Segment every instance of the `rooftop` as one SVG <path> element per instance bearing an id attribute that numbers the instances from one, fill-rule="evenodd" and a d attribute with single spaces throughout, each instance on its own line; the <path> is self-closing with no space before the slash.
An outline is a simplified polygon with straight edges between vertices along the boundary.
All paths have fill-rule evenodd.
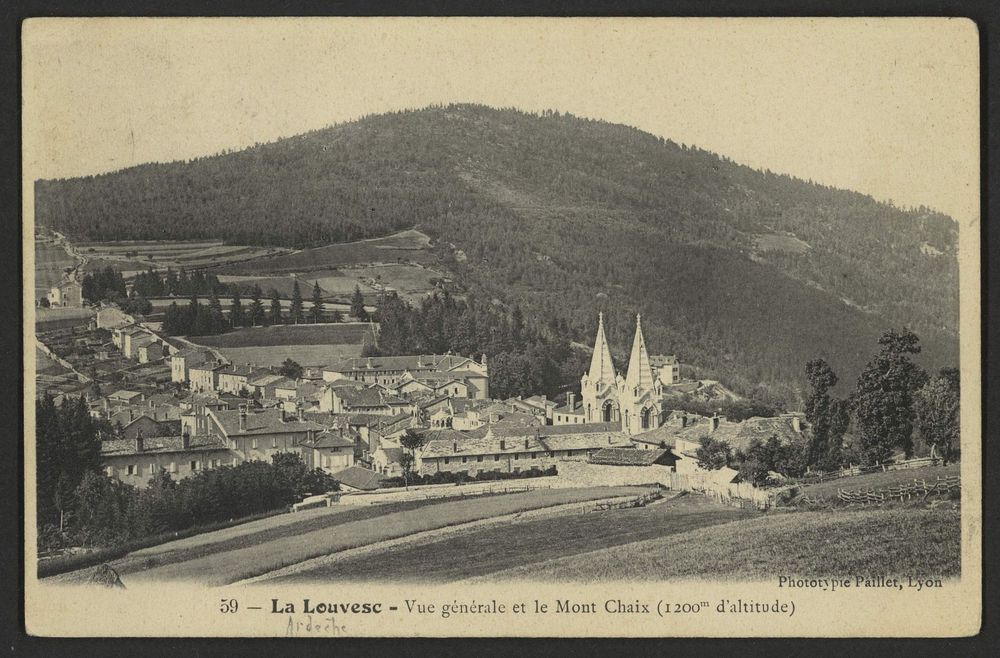
<path id="1" fill-rule="evenodd" d="M 464 364 L 471 360 L 466 357 L 455 355 L 416 355 L 414 356 L 394 356 L 362 357 L 350 358 L 331 365 L 324 370 L 328 372 L 347 372 L 381 370 L 386 371 L 425 370 L 430 371 L 436 370 L 441 371 L 450 370 Z"/>
<path id="2" fill-rule="evenodd" d="M 279 409 L 269 409 L 246 413 L 246 429 L 240 430 L 240 410 L 231 410 L 213 410 L 209 413 L 214 417 L 226 436 L 251 435 L 304 432 L 311 430 L 320 432 L 327 430 L 325 426 L 310 420 L 299 420 L 295 414 L 284 414 Z"/>
<path id="3" fill-rule="evenodd" d="M 632 465 L 639 466 L 646 466 L 654 464 L 665 456 L 669 455 L 669 451 L 664 449 L 644 450 L 622 447 L 611 447 L 601 449 L 591 456 L 589 461 L 594 464 L 628 466 Z"/>
<path id="4" fill-rule="evenodd" d="M 320 449 L 324 448 L 347 447 L 352 447 L 356 444 L 352 440 L 344 436 L 339 432 L 323 431 L 314 437 L 313 441 L 306 441 L 301 444 L 310 447 Z"/>
<path id="5" fill-rule="evenodd" d="M 189 437 L 189 447 L 183 448 L 183 437 L 179 436 L 165 437 L 151 437 L 143 439 L 143 448 L 142 452 L 136 452 L 136 441 L 132 439 L 118 439 L 101 442 L 101 455 L 105 457 L 153 453 L 160 454 L 227 450 L 226 442 L 218 435 L 210 434 Z"/>
<path id="6" fill-rule="evenodd" d="M 357 490 L 368 491 L 378 489 L 382 480 L 382 476 L 374 471 L 358 466 L 352 466 L 333 474 L 334 479 L 346 486 Z"/>

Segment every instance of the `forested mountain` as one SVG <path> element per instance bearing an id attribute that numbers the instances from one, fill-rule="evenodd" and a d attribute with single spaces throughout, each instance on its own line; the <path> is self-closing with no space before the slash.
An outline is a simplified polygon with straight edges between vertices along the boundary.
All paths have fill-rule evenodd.
<path id="1" fill-rule="evenodd" d="M 950 218 L 925 209 L 900 209 L 862 195 L 738 165 L 724 157 L 623 126 L 551 112 L 536 114 L 471 105 L 457 105 L 379 115 L 236 152 L 166 164 L 149 164 L 98 176 L 36 183 L 36 222 L 88 240 L 218 238 L 234 243 L 303 247 L 384 235 L 403 228 L 417 227 L 435 239 L 443 264 L 478 298 L 518 303 L 540 327 L 562 322 L 582 342 L 592 337 L 597 309 L 604 308 L 613 348 L 624 353 L 630 343 L 635 311 L 640 311 L 651 351 L 672 353 L 745 391 L 759 383 L 801 385 L 806 360 L 822 356 L 850 383 L 872 352 L 883 329 L 907 325 L 921 337 L 928 366 L 957 364 L 957 226 Z"/>

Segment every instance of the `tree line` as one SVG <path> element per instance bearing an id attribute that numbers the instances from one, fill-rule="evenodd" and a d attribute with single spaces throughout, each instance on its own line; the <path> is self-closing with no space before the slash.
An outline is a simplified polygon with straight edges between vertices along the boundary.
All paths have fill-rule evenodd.
<path id="1" fill-rule="evenodd" d="M 220 299 L 214 292 L 210 294 L 207 304 L 203 306 L 198 295 L 193 295 L 187 305 L 183 307 L 176 302 L 172 302 L 165 312 L 162 330 L 169 335 L 189 335 L 198 336 L 219 334 L 234 328 L 278 325 L 283 324 L 340 322 L 344 319 L 337 308 L 326 309 L 322 291 L 316 282 L 313 287 L 309 309 L 305 307 L 298 280 L 294 280 L 289 312 L 284 313 L 278 290 L 271 288 L 267 306 L 264 305 L 262 288 L 256 283 L 249 292 L 249 299 L 244 300 L 238 287 L 232 289 L 228 313 L 224 312 Z M 367 320 L 362 299 L 361 310 Z M 356 295 L 361 296 L 360 288 L 356 288 Z M 357 312 L 352 300 L 352 311 Z"/>
<path id="2" fill-rule="evenodd" d="M 808 361 L 805 370 L 811 388 L 804 408 L 809 430 L 801 442 L 782 443 L 775 436 L 766 441 L 755 440 L 745 451 L 734 450 L 724 441 L 708 436 L 702 438 L 697 453 L 699 464 L 705 468 L 738 467 L 745 481 L 763 484 L 771 471 L 794 477 L 802 476 L 807 470 L 832 471 L 851 464 L 869 466 L 890 462 L 897 453 L 909 458 L 916 453 L 932 453 L 947 463 L 960 457 L 960 376 L 957 368 L 943 368 L 933 377 L 911 359 L 921 351 L 919 339 L 911 330 L 887 330 L 878 340 L 880 349 L 870 360 L 858 378 L 853 391 L 841 399 L 830 393 L 839 381 L 836 373 L 823 358 Z"/>

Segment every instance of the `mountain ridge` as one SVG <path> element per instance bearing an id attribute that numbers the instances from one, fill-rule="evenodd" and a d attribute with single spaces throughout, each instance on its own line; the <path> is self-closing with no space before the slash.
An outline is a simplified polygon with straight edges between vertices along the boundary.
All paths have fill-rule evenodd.
<path id="1" fill-rule="evenodd" d="M 462 263 L 441 248 L 441 259 L 475 294 L 523 304 L 538 323 L 562 319 L 578 339 L 591 335 L 597 309 L 607 310 L 609 334 L 628 342 L 631 314 L 641 311 L 652 350 L 682 352 L 708 373 L 730 375 L 745 389 L 759 382 L 799 386 L 806 359 L 824 355 L 844 378 L 853 377 L 874 348 L 878 333 L 892 326 L 910 325 L 924 340 L 928 366 L 957 362 L 957 227 L 952 219 L 924 208 L 903 210 L 861 194 L 750 168 L 724 157 L 625 126 L 553 112 L 530 113 L 463 104 L 376 115 L 245 149 L 182 162 L 143 165 L 97 176 L 36 182 L 36 220 L 73 236 L 91 239 L 223 238 L 231 242 L 303 247 L 373 237 L 416 226 L 440 243 L 451 242 L 467 256 Z"/>

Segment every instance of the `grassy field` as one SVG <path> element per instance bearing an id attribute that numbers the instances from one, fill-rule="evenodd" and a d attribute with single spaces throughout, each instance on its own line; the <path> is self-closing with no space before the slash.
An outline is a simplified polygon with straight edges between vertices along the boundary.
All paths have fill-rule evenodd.
<path id="1" fill-rule="evenodd" d="M 326 324 L 296 325 L 286 325 L 238 329 L 227 333 L 212 336 L 188 337 L 192 342 L 213 347 L 243 347 L 332 344 L 338 345 L 351 344 L 361 344 L 363 338 L 371 333 L 371 326 L 367 323 L 330 323 Z"/>
<path id="2" fill-rule="evenodd" d="M 87 325 L 91 318 L 95 316 L 95 311 L 89 308 L 55 307 L 51 308 L 35 308 L 35 322 L 36 332 L 41 332 Z"/>
<path id="3" fill-rule="evenodd" d="M 345 523 L 367 519 L 395 512 L 402 512 L 448 501 L 450 499 L 438 499 L 395 503 L 377 506 L 319 508 L 292 514 L 285 513 L 183 538 L 136 550 L 113 563 L 119 573 L 125 575 L 157 567 L 191 560 L 215 553 L 229 551 L 296 535 L 300 533 L 334 528 Z M 75 582 L 88 577 L 89 573 L 85 570 L 62 575 L 57 580 L 65 582 Z"/>
<path id="4" fill-rule="evenodd" d="M 310 345 L 289 345 L 266 347 L 260 346 L 254 347 L 214 348 L 227 359 L 234 363 L 251 363 L 262 367 L 279 366 L 289 358 L 301 365 L 314 367 L 327 366 L 347 358 L 360 357 L 362 349 L 362 344 L 326 344 Z"/>
<path id="5" fill-rule="evenodd" d="M 735 508 L 720 506 L 700 496 L 681 496 L 666 502 L 645 507 L 604 512 L 584 512 L 519 522 L 514 526 L 504 524 L 471 530 L 436 541 L 423 542 L 338 561 L 271 581 L 279 583 L 298 581 L 324 582 L 357 580 L 360 574 L 366 579 L 390 582 L 425 580 L 439 582 L 463 579 L 513 568 L 528 562 L 539 562 L 681 533 L 698 528 L 736 520 L 752 514 Z"/>
<path id="6" fill-rule="evenodd" d="M 502 580 L 522 579 L 564 581 L 660 580 L 676 578 L 730 579 L 774 579 L 777 575 L 822 576 L 837 574 L 856 576 L 946 577 L 959 575 L 960 568 L 960 512 L 943 509 L 879 509 L 776 513 L 585 554 L 524 566 L 495 574 L 491 579 Z"/>
<path id="7" fill-rule="evenodd" d="M 261 259 L 246 263 L 229 265 L 220 271 L 226 274 L 263 274 L 313 271 L 353 265 L 406 262 L 433 263 L 436 259 L 429 249 L 429 240 L 426 235 L 411 230 L 380 238 L 349 243 L 334 244 Z"/>
<path id="8" fill-rule="evenodd" d="M 877 489 L 894 487 L 903 484 L 911 484 L 914 479 L 932 481 L 938 477 L 960 476 L 960 464 L 951 464 L 947 466 L 930 467 L 873 473 L 851 477 L 835 479 L 815 484 L 801 486 L 800 493 L 816 499 L 837 499 L 838 489 L 853 490 Z"/>
<path id="9" fill-rule="evenodd" d="M 63 248 L 51 243 L 35 242 L 35 260 L 34 264 L 35 280 L 35 290 L 36 298 L 43 298 L 51 288 L 61 281 L 66 269 L 71 269 L 76 263 Z"/>
<path id="10" fill-rule="evenodd" d="M 189 269 L 225 265 L 265 256 L 286 253 L 288 249 L 239 245 L 226 245 L 221 241 L 149 241 L 89 242 L 76 245 L 80 252 L 88 258 L 86 270 L 91 271 L 109 266 L 124 272 L 144 271 L 148 269 L 183 268 Z"/>
<path id="11" fill-rule="evenodd" d="M 645 489 L 633 487 L 597 487 L 581 489 L 552 489 L 460 500 L 451 500 L 404 511 L 381 513 L 374 517 L 339 524 L 335 533 L 327 527 L 285 535 L 268 540 L 257 539 L 230 550 L 213 551 L 200 557 L 155 567 L 134 573 L 124 579 L 127 584 L 133 580 L 160 581 L 195 581 L 212 586 L 232 583 L 304 561 L 348 549 L 411 535 L 416 533 L 504 515 L 570 503 L 643 493 Z"/>

